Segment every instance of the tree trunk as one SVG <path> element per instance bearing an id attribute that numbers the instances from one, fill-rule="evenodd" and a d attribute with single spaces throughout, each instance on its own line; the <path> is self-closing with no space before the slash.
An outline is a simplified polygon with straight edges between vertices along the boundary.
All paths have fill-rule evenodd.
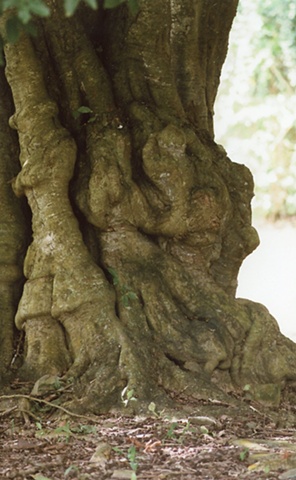
<path id="1" fill-rule="evenodd" d="M 23 34 L 17 43 L 5 46 L 6 76 L 11 89 L 15 112 L 10 118 L 10 126 L 17 131 L 21 169 L 12 185 L 17 196 L 25 195 L 31 210 L 33 238 L 24 261 L 25 282 L 15 318 L 16 327 L 25 332 L 25 354 L 18 376 L 35 380 L 46 374 L 58 375 L 74 383 L 76 408 L 101 412 L 120 405 L 132 396 L 138 401 L 128 402 L 136 409 L 152 401 L 163 406 L 180 393 L 199 398 L 225 399 L 225 391 L 250 385 L 255 396 L 278 401 L 280 388 L 296 377 L 296 346 L 280 334 L 277 323 L 263 306 L 235 298 L 238 271 L 243 260 L 258 244 L 257 234 L 251 225 L 252 176 L 245 166 L 231 162 L 224 150 L 214 142 L 213 109 L 220 73 L 227 51 L 228 36 L 238 0 L 218 2 L 203 0 L 142 0 L 136 18 L 123 6 L 112 11 L 90 11 L 85 7 L 68 20 L 54 3 L 50 19 L 39 23 L 39 38 L 33 39 Z M 1 245 L 1 297 L 4 307 L 3 357 L 7 369 L 13 355 L 12 337 L 15 302 L 15 283 L 20 281 L 20 257 L 28 237 L 20 219 L 18 207 L 7 186 L 10 151 L 15 156 L 14 137 L 6 128 L 0 131 L 4 139 L 1 154 L 5 198 L 0 222 L 5 233 Z M 1 98 L 0 112 L 9 115 L 10 105 Z"/>

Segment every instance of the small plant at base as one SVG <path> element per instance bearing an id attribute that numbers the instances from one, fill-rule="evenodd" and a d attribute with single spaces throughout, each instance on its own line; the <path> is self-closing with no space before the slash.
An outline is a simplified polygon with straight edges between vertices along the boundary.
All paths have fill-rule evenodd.
<path id="1" fill-rule="evenodd" d="M 117 271 L 113 268 L 109 266 L 108 271 L 112 277 L 112 281 L 114 286 L 117 286 L 119 290 L 121 295 L 120 298 L 122 302 L 124 307 L 127 308 L 130 306 L 130 301 L 138 298 L 136 293 L 132 291 L 130 287 L 127 285 L 123 284 L 123 285 L 120 283 Z"/>
<path id="2" fill-rule="evenodd" d="M 83 434 L 83 435 L 94 434 L 97 432 L 96 427 L 95 427 L 91 425 L 85 425 L 81 424 L 71 429 L 74 433 Z"/>
<path id="3" fill-rule="evenodd" d="M 183 429 L 179 438 L 178 442 L 182 444 L 187 433 L 192 433 L 196 431 L 191 425 L 189 420 L 188 419 Z M 206 432 L 201 432 L 204 433 Z"/>
<path id="4" fill-rule="evenodd" d="M 200 428 L 200 432 L 205 435 L 209 435 L 209 431 L 208 428 L 203 425 L 201 425 Z"/>
<path id="5" fill-rule="evenodd" d="M 137 453 L 136 448 L 133 444 L 129 448 L 127 455 L 128 461 L 129 459 L 130 466 L 133 472 L 132 473 L 131 480 L 136 480 L 137 476 L 136 477 L 136 473 L 138 466 L 138 462 L 137 464 L 136 457 Z"/>
<path id="6" fill-rule="evenodd" d="M 79 472 L 79 471 L 78 467 L 74 465 L 71 465 L 65 470 L 64 475 L 66 478 L 71 472 L 75 472 L 77 475 Z"/>
<path id="7" fill-rule="evenodd" d="M 249 449 L 247 448 L 245 448 L 241 453 L 240 451 L 239 457 L 241 461 L 243 461 L 248 457 L 249 453 Z"/>
<path id="8" fill-rule="evenodd" d="M 251 390 L 251 385 L 250 384 L 246 384 L 243 388 L 243 392 L 244 390 L 246 392 Z"/>
<path id="9" fill-rule="evenodd" d="M 70 438 L 73 434 L 73 433 L 70 427 L 69 422 L 68 422 L 64 425 L 62 425 L 54 429 L 54 434 L 65 438 L 66 443 L 68 443 Z"/>
<path id="10" fill-rule="evenodd" d="M 176 436 L 174 432 L 175 430 L 178 425 L 178 423 L 177 422 L 173 422 L 170 427 L 167 433 L 166 432 L 166 437 L 170 439 L 175 438 L 176 438 Z"/>
<path id="11" fill-rule="evenodd" d="M 128 460 L 130 465 L 131 471 L 132 469 L 130 480 L 137 480 L 137 476 L 136 472 L 138 468 L 138 463 L 136 460 L 137 451 L 135 446 L 131 444 L 126 455 L 121 449 L 117 447 L 113 447 L 113 450 L 121 455 L 126 457 Z"/>
<path id="12" fill-rule="evenodd" d="M 44 433 L 43 427 L 41 423 L 42 422 L 37 421 L 36 423 L 36 427 L 38 430 L 40 434 L 41 435 L 45 434 Z"/>
<path id="13" fill-rule="evenodd" d="M 152 413 L 157 417 L 161 416 L 157 413 L 156 408 L 156 404 L 153 402 L 151 402 L 148 406 L 148 410 Z"/>
<path id="14" fill-rule="evenodd" d="M 134 389 L 128 390 L 128 386 L 127 386 L 122 390 L 121 395 L 121 399 L 125 407 L 127 407 L 129 403 L 129 402 L 133 401 L 137 401 L 137 399 L 134 395 Z"/>

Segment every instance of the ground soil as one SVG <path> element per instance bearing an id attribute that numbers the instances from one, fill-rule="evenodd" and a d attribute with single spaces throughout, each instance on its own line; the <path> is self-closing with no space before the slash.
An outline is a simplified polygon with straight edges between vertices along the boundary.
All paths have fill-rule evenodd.
<path id="1" fill-rule="evenodd" d="M 269 409 L 236 397 L 236 406 L 210 401 L 202 401 L 178 399 L 176 411 L 157 412 L 154 405 L 150 405 L 150 412 L 145 415 L 132 416 L 117 414 L 94 417 L 66 413 L 52 396 L 31 402 L 27 397 L 0 396 L 0 479 L 28 480 L 115 479 L 145 480 L 178 479 L 220 480 L 234 478 L 281 480 L 296 479 L 296 408 L 291 401 L 292 396 L 284 400 L 280 408 Z"/>

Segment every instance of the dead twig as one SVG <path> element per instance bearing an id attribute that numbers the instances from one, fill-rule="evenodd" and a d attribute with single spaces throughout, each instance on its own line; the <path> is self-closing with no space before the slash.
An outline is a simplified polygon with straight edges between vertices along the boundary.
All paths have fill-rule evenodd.
<path id="1" fill-rule="evenodd" d="M 12 411 L 16 410 L 18 408 L 16 405 L 2 412 L 0 412 L 0 417 L 4 417 L 5 415 L 9 415 Z"/>
<path id="2" fill-rule="evenodd" d="M 43 399 L 26 394 L 13 394 L 9 395 L 4 395 L 0 396 L 0 402 L 2 398 L 3 400 L 12 399 L 26 399 L 30 401 L 38 402 L 59 410 L 65 413 L 70 416 L 77 418 L 81 418 L 85 419 L 90 420 L 95 423 L 99 423 L 99 420 L 95 418 L 94 417 L 76 413 L 66 408 Z M 11 407 L 14 409 L 18 408 L 16 405 L 15 407 Z"/>

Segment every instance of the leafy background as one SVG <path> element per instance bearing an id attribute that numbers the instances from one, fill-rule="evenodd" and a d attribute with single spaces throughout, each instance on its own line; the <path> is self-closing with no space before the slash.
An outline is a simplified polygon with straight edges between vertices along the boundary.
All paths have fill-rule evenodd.
<path id="1" fill-rule="evenodd" d="M 256 188 L 256 196 L 253 202 L 253 209 L 255 216 L 263 216 L 274 220 L 296 215 L 296 127 L 295 123 L 296 101 L 296 1 L 287 0 L 240 0 L 239 10 L 233 26 L 228 57 L 223 70 L 220 89 L 216 105 L 216 138 L 226 149 L 231 159 L 237 162 L 246 164 L 251 170 L 255 178 Z"/>

